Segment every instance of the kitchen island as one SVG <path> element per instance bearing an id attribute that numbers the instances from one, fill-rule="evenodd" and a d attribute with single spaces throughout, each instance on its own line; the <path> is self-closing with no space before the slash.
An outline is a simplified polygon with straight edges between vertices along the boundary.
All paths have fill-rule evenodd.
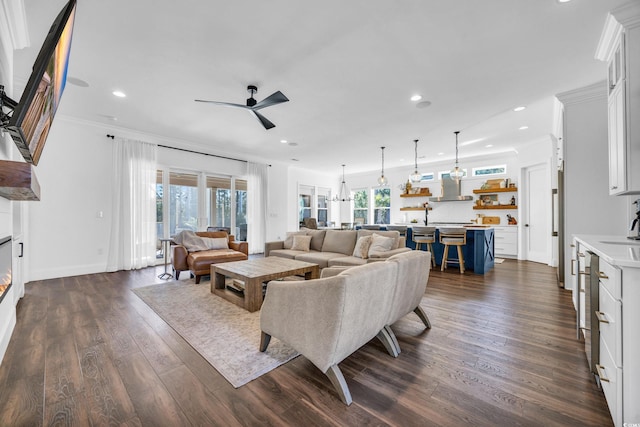
<path id="1" fill-rule="evenodd" d="M 439 228 L 465 228 L 467 243 L 462 248 L 465 261 L 465 268 L 471 270 L 477 274 L 484 274 L 494 268 L 494 228 L 468 226 L 457 224 L 429 224 L 436 227 L 436 242 L 432 245 L 435 258 L 437 265 L 441 265 L 444 250 L 444 246 L 439 241 Z M 411 225 L 407 226 L 406 242 L 406 246 L 415 250 L 415 244 L 412 238 L 413 235 Z M 457 253 L 455 247 L 449 247 L 449 258 L 457 259 Z"/>

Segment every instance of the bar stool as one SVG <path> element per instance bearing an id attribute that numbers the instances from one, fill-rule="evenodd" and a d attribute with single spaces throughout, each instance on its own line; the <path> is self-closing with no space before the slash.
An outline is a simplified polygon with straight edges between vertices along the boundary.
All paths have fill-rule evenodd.
<path id="1" fill-rule="evenodd" d="M 420 250 L 420 245 L 422 244 L 426 245 L 426 249 L 431 253 L 431 263 L 434 268 L 436 264 L 435 261 L 435 257 L 432 244 L 435 243 L 435 233 L 436 227 L 430 226 L 412 226 L 412 239 L 416 246 L 416 250 Z"/>
<path id="2" fill-rule="evenodd" d="M 407 226 L 389 225 L 386 226 L 386 227 L 388 231 L 398 231 L 401 237 L 402 236 L 406 236 Z"/>
<path id="3" fill-rule="evenodd" d="M 464 262 L 464 258 L 462 248 L 462 246 L 466 245 L 466 229 L 462 228 L 439 228 L 440 238 L 440 243 L 444 245 L 443 259 L 442 260 L 441 271 L 445 270 L 448 262 L 459 264 L 460 272 L 462 275 L 465 271 Z M 458 259 L 448 259 L 448 254 L 449 246 L 457 246 Z"/>

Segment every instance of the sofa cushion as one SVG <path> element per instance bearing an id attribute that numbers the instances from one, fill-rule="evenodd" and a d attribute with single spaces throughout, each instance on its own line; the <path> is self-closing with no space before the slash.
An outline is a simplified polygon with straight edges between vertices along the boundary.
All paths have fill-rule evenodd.
<path id="1" fill-rule="evenodd" d="M 371 243 L 369 247 L 369 254 L 383 252 L 387 252 L 393 249 L 396 240 L 392 237 L 388 237 L 377 234 L 374 233 L 371 237 Z"/>
<path id="2" fill-rule="evenodd" d="M 319 265 L 320 269 L 327 267 L 329 260 L 336 258 L 344 257 L 344 254 L 340 253 L 330 252 L 317 252 L 302 252 L 298 255 L 295 256 L 295 260 L 308 262 L 313 263 Z"/>
<path id="3" fill-rule="evenodd" d="M 309 252 L 311 240 L 312 240 L 312 236 L 303 235 L 305 236 L 298 235 L 294 235 L 296 236 L 293 236 L 293 242 L 291 248 L 291 250 Z"/>
<path id="4" fill-rule="evenodd" d="M 338 253 L 350 256 L 352 255 L 356 242 L 357 232 L 352 230 L 326 230 L 326 233 L 322 247 L 322 252 L 329 252 Z"/>
<path id="5" fill-rule="evenodd" d="M 353 252 L 351 256 L 363 259 L 368 258 L 368 253 L 371 242 L 371 236 L 363 236 L 358 238 Z"/>
<path id="6" fill-rule="evenodd" d="M 291 249 L 291 248 L 293 244 L 293 237 L 297 235 L 301 235 L 302 236 L 306 235 L 306 231 L 296 231 L 294 232 L 288 232 L 286 233 L 286 237 L 284 241 L 284 249 Z"/>
<path id="7" fill-rule="evenodd" d="M 271 250 L 269 254 L 269 257 L 274 256 L 291 259 L 296 259 L 296 256 L 308 253 L 310 252 L 296 251 L 289 249 L 277 249 L 275 250 Z"/>
<path id="8" fill-rule="evenodd" d="M 249 258 L 244 253 L 229 249 L 219 249 L 217 250 L 208 250 L 189 253 L 187 260 L 191 270 L 195 272 L 208 272 L 211 264 L 235 261 L 247 260 Z"/>
<path id="9" fill-rule="evenodd" d="M 212 250 L 221 249 L 227 249 L 229 248 L 228 244 L 228 240 L 226 237 L 210 238 L 206 237 L 202 237 L 202 239 L 208 248 L 208 249 Z"/>
<path id="10" fill-rule="evenodd" d="M 327 230 L 306 230 L 306 234 L 312 237 L 311 239 L 310 250 L 321 251 L 325 236 Z"/>
<path id="11" fill-rule="evenodd" d="M 404 240 L 399 237 L 401 237 L 399 232 L 394 230 L 388 231 L 390 230 L 366 230 L 360 229 L 362 230 L 358 230 L 358 238 L 364 236 L 370 236 L 374 234 L 379 234 L 377 235 L 388 237 L 392 237 L 395 239 L 393 247 L 390 249 L 396 249 L 401 246 L 400 243 Z"/>

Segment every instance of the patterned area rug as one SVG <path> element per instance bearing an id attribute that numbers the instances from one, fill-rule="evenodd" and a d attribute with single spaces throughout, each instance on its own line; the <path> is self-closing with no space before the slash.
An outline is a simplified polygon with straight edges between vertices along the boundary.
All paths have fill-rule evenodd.
<path id="1" fill-rule="evenodd" d="M 260 334 L 260 311 L 251 313 L 221 298 L 210 293 L 209 283 L 196 285 L 185 281 L 181 282 L 174 281 L 135 289 L 132 290 L 178 333 L 236 388 L 241 386 L 296 357 L 299 353 L 274 337 L 265 353 L 259 351 Z"/>

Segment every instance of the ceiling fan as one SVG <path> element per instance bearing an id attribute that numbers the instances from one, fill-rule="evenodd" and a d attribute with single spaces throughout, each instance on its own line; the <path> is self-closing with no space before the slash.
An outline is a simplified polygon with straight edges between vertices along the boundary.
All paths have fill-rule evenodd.
<path id="1" fill-rule="evenodd" d="M 249 110 L 262 124 L 267 130 L 276 126 L 264 116 L 258 112 L 258 110 L 281 103 L 289 101 L 289 100 L 282 92 L 278 91 L 259 102 L 256 101 L 253 96 L 259 91 L 255 85 L 249 85 L 246 90 L 250 93 L 250 97 L 246 101 L 246 105 L 225 102 L 201 100 L 194 100 L 197 102 L 203 102 Z"/>

